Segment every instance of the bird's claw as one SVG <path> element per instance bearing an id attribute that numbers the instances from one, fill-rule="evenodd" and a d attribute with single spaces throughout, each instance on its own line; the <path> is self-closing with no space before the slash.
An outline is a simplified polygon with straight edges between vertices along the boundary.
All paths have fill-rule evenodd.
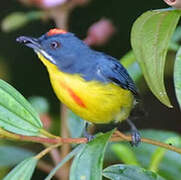
<path id="1" fill-rule="evenodd" d="M 95 137 L 96 136 L 90 134 L 88 135 L 90 136 L 86 137 L 88 141 L 88 142 L 92 141 Z"/>
<path id="2" fill-rule="evenodd" d="M 88 142 L 92 141 L 95 137 L 96 136 L 89 134 L 87 131 L 85 134 L 84 132 L 84 137 L 87 138 Z"/>
<path id="3" fill-rule="evenodd" d="M 131 143 L 130 141 L 131 146 L 138 146 L 141 141 L 141 137 L 140 133 L 136 130 L 133 130 L 131 133 L 132 139 Z"/>
<path id="4" fill-rule="evenodd" d="M 95 136 L 91 134 L 87 131 L 88 127 L 89 124 L 86 122 L 85 127 L 83 133 L 83 135 L 86 139 L 87 137 L 88 142 L 92 141 L 95 137 Z"/>

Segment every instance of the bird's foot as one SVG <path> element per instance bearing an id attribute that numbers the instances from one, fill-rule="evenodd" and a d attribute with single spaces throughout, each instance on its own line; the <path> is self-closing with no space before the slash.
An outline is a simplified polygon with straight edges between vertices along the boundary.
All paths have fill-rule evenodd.
<path id="1" fill-rule="evenodd" d="M 131 146 L 138 146 L 141 141 L 141 136 L 139 132 L 135 126 L 131 121 L 132 120 L 127 119 L 127 121 L 131 128 L 131 131 L 132 141 L 130 142 Z"/>
<path id="2" fill-rule="evenodd" d="M 85 127 L 83 133 L 83 135 L 86 139 L 87 137 L 88 142 L 89 142 L 95 138 L 95 136 L 91 134 L 87 131 L 88 127 L 88 123 L 86 121 Z"/>
<path id="3" fill-rule="evenodd" d="M 92 141 L 95 137 L 94 135 L 87 133 L 89 132 L 84 132 L 84 137 L 87 138 L 88 142 Z"/>
<path id="4" fill-rule="evenodd" d="M 141 136 L 138 130 L 133 130 L 131 131 L 132 141 L 130 142 L 131 146 L 138 146 L 141 141 Z"/>

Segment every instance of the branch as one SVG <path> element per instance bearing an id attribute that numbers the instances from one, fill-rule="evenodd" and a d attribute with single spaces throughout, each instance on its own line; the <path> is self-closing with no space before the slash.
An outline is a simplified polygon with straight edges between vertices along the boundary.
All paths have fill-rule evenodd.
<path id="1" fill-rule="evenodd" d="M 67 144 L 78 144 L 85 143 L 87 142 L 87 138 L 63 138 L 56 136 L 54 136 L 54 138 L 43 137 L 31 136 L 27 136 L 13 133 L 5 130 L 1 128 L 0 129 L 0 139 L 6 139 L 20 141 L 32 142 L 44 144 L 60 144 L 58 143 Z"/>
<path id="2" fill-rule="evenodd" d="M 12 140 L 16 140 L 23 141 L 40 143 L 45 144 L 55 144 L 55 145 L 59 144 L 60 147 L 60 144 L 78 144 L 87 143 L 87 138 L 60 138 L 62 137 L 52 138 L 36 137 L 20 135 L 8 132 L 4 130 L 5 134 L 3 133 L 2 135 L 2 129 L 0 129 L 0 139 L 4 138 Z M 181 154 L 181 148 L 177 148 L 177 147 L 164 143 L 146 138 L 141 138 L 141 142 L 143 142 L 149 144 L 150 144 L 164 148 L 178 153 Z M 110 141 L 114 142 L 125 141 L 129 142 L 133 140 L 132 139 L 131 135 L 125 135 L 125 134 L 118 131 L 116 131 L 113 135 Z"/>
<path id="3" fill-rule="evenodd" d="M 178 153 L 181 154 L 181 148 L 178 148 L 174 146 L 168 144 L 153 140 L 146 138 L 141 138 L 141 142 L 143 142 L 149 144 L 150 144 L 164 148 Z M 112 141 L 121 141 L 119 140 L 124 141 L 130 141 L 128 142 L 132 141 L 132 137 L 130 135 L 126 135 L 120 132 L 121 131 L 116 131 L 115 134 L 117 136 L 112 137 L 111 140 Z"/>
<path id="4" fill-rule="evenodd" d="M 40 159 L 44 156 L 55 148 L 56 148 L 62 145 L 62 143 L 58 143 L 53 145 L 52 145 L 48 147 L 35 156 L 36 159 Z"/>

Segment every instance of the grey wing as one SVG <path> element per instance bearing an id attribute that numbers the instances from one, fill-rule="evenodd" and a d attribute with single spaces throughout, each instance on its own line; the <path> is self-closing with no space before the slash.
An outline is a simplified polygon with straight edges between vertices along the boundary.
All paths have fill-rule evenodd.
<path id="1" fill-rule="evenodd" d="M 114 83 L 125 89 L 126 89 L 130 90 L 133 94 L 137 96 L 139 95 L 138 90 L 133 81 L 129 75 L 127 71 L 117 60 L 110 56 L 104 55 L 104 59 L 98 67 L 98 75 L 105 79 L 105 81 L 113 82 Z"/>

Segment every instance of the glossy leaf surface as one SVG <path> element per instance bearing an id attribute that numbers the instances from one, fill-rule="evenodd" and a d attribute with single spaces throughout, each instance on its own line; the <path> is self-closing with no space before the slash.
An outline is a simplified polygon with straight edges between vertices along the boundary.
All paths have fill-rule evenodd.
<path id="1" fill-rule="evenodd" d="M 169 179 L 180 180 L 181 174 L 180 164 L 181 160 L 181 155 L 175 152 L 166 150 L 166 151 L 164 154 L 164 155 L 159 163 L 158 168 L 158 173 L 163 177 L 167 179 Z M 157 146 L 149 145 L 151 144 L 142 143 L 137 147 L 132 149 L 136 155 L 138 161 L 141 165 L 141 167 L 143 167 L 147 169 L 150 167 L 150 163 L 152 160 L 152 159 L 158 148 Z M 178 146 L 176 147 L 181 147 L 181 137 L 176 133 L 167 131 L 155 130 L 143 130 L 141 131 L 140 132 L 142 137 L 148 138 L 159 141 L 164 142 L 166 142 L 171 139 L 175 139 L 177 140 L 176 144 L 174 143 L 172 144 Z M 178 140 L 178 139 L 180 139 L 179 143 Z M 159 156 L 156 157 L 159 158 Z M 169 163 L 169 167 L 168 165 Z"/>
<path id="2" fill-rule="evenodd" d="M 143 73 L 149 87 L 155 96 L 164 104 L 169 107 L 172 107 L 167 95 L 164 84 L 164 71 L 166 56 L 170 40 L 172 36 L 177 24 L 180 17 L 180 10 L 173 10 L 167 9 L 169 10 L 160 10 L 148 11 L 140 16 L 135 22 L 132 28 L 131 37 L 131 42 L 137 61 L 138 61 Z"/>
<path id="3" fill-rule="evenodd" d="M 70 180 L 78 180 L 82 179 L 91 180 L 101 180 L 102 178 L 102 170 L 104 154 L 108 141 L 111 136 L 113 132 L 114 131 L 110 131 L 110 132 L 103 134 L 99 135 L 94 139 L 88 143 L 87 143 L 83 149 L 75 158 L 72 165 L 71 170 L 70 176 Z"/>
<path id="4" fill-rule="evenodd" d="M 19 134 L 33 136 L 37 136 L 39 135 L 39 131 L 42 127 L 42 124 L 37 113 L 32 107 L 28 101 L 15 89 L 10 85 L 4 81 L 0 79 L 0 127 L 1 127 L 6 130 Z"/>
<path id="5" fill-rule="evenodd" d="M 133 165 L 139 165 L 139 163 L 137 161 L 136 156 L 130 147 L 127 146 L 123 144 L 113 144 L 111 147 L 111 149 L 116 155 L 120 160 L 126 164 Z"/>
<path id="6" fill-rule="evenodd" d="M 37 159 L 33 157 L 26 159 L 19 164 L 6 176 L 5 177 L 3 180 L 30 180 L 31 178 L 37 163 Z"/>
<path id="7" fill-rule="evenodd" d="M 176 58 L 174 68 L 174 83 L 175 89 L 177 100 L 180 106 L 181 109 L 181 48 L 180 48 L 177 53 L 176 56 Z"/>
<path id="8" fill-rule="evenodd" d="M 0 148 L 0 167 L 3 166 L 1 167 L 8 166 L 13 166 L 22 161 L 26 158 L 30 157 L 34 155 L 34 153 L 28 150 L 18 147 L 7 145 L 1 145 Z"/>
<path id="9" fill-rule="evenodd" d="M 129 165 L 120 164 L 118 165 L 114 165 L 109 167 L 105 169 L 104 168 L 103 175 L 106 177 L 112 180 L 165 180 L 157 174 L 153 172 L 137 166 Z"/>

